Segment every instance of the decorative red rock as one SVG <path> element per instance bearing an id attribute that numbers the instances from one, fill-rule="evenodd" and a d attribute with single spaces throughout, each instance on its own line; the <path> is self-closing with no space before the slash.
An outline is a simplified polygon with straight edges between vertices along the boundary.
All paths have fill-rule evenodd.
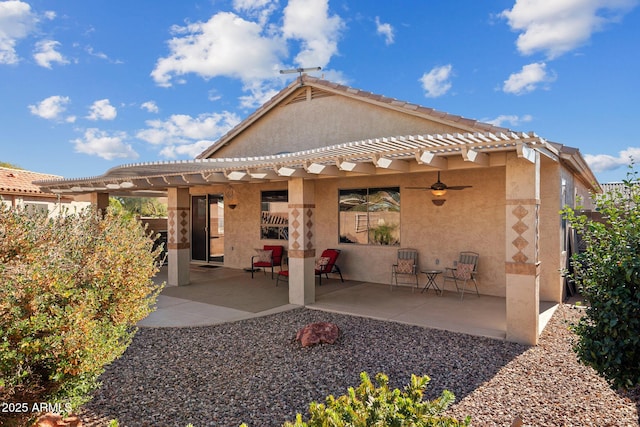
<path id="1" fill-rule="evenodd" d="M 34 427 L 82 427 L 83 423 L 77 416 L 73 416 L 69 417 L 63 419 L 59 414 L 49 413 L 45 413 L 47 414 L 40 416 L 34 425 Z"/>
<path id="2" fill-rule="evenodd" d="M 337 325 L 329 322 L 318 322 L 307 325 L 298 331 L 296 336 L 296 340 L 299 340 L 302 346 L 305 347 L 321 343 L 334 344 L 339 335 L 339 329 Z"/>

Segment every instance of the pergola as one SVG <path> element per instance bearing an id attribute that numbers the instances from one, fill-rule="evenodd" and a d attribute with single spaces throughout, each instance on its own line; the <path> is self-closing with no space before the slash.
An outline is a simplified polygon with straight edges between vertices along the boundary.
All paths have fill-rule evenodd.
<path id="1" fill-rule="evenodd" d="M 375 174 L 389 171 L 406 172 L 425 171 L 428 167 L 445 170 L 451 167 L 448 161 L 453 156 L 461 157 L 463 161 L 486 167 L 491 165 L 490 154 L 515 150 L 519 157 L 533 161 L 535 156 L 534 150 L 557 161 L 561 157 L 578 162 L 578 157 L 567 156 L 557 145 L 550 143 L 533 133 L 478 133 L 412 135 L 362 140 L 296 152 L 263 156 L 232 158 L 217 158 L 128 164 L 112 168 L 103 175 L 87 178 L 44 180 L 35 182 L 45 191 L 62 194 L 67 193 L 75 194 L 101 192 L 125 191 L 130 194 L 151 190 L 165 190 L 172 187 L 271 180 L 284 180 L 295 177 L 310 178 L 325 176 L 345 176 L 350 173 L 359 174 Z"/>

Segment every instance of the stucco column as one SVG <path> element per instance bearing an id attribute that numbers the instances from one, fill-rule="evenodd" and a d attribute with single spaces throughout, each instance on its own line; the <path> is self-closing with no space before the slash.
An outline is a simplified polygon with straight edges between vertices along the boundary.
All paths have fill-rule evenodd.
<path id="1" fill-rule="evenodd" d="M 190 215 L 190 196 L 188 188 L 168 188 L 168 214 L 167 225 L 168 229 L 167 238 L 168 266 L 168 285 L 173 286 L 187 285 L 190 281 L 189 271 L 190 261 L 190 235 L 189 231 Z"/>
<path id="2" fill-rule="evenodd" d="M 305 180 L 301 178 L 293 178 L 288 181 L 289 241 L 288 255 L 289 259 L 289 303 L 299 305 L 306 305 L 315 302 L 315 223 L 315 188 L 314 181 Z"/>
<path id="3" fill-rule="evenodd" d="M 109 194 L 102 192 L 93 192 L 90 196 L 90 201 L 96 212 L 105 215 L 106 211 L 109 206 Z"/>
<path id="4" fill-rule="evenodd" d="M 539 329 L 539 251 L 538 246 L 540 194 L 540 154 L 536 152 L 534 161 L 516 157 L 516 153 L 508 153 L 506 165 L 506 257 L 505 261 L 506 283 L 506 300 L 507 340 L 530 345 L 537 345 Z"/>

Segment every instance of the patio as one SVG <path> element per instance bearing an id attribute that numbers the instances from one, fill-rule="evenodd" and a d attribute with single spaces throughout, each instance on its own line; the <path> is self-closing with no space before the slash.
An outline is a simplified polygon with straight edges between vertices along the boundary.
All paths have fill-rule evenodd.
<path id="1" fill-rule="evenodd" d="M 408 287 L 399 287 L 391 290 L 389 285 L 346 280 L 332 279 L 323 279 L 323 286 L 316 286 L 316 302 L 306 307 L 310 309 L 353 315 L 499 339 L 506 339 L 506 305 L 504 297 L 466 295 L 462 302 L 456 292 L 446 291 L 441 297 L 430 290 L 423 294 Z M 191 284 L 186 286 L 166 286 L 159 298 L 156 311 L 138 324 L 143 327 L 179 327 L 202 326 L 234 321 L 276 313 L 299 307 L 288 303 L 288 284 L 281 281 L 277 288 L 268 271 L 266 275 L 261 272 L 256 273 L 253 280 L 250 273 L 243 270 L 212 266 L 192 265 L 190 269 Z M 540 331 L 544 328 L 557 306 L 552 303 L 540 302 Z M 163 267 L 156 277 L 158 283 L 166 282 L 167 268 Z M 424 286 L 424 276 L 420 284 Z"/>

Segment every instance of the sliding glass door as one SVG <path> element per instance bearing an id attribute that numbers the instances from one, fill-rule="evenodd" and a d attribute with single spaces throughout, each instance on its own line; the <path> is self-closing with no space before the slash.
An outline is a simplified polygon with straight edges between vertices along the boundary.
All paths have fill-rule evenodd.
<path id="1" fill-rule="evenodd" d="M 220 263 L 224 263 L 224 203 L 222 195 L 207 195 L 205 196 L 192 196 L 191 211 L 192 216 L 191 221 L 192 226 L 191 233 L 192 260 L 197 261 Z"/>

